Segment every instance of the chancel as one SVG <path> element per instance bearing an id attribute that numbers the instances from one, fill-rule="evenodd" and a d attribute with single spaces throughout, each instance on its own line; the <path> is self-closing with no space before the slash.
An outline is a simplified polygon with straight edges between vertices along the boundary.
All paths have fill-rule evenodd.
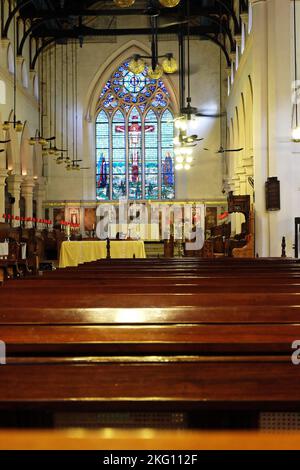
<path id="1" fill-rule="evenodd" d="M 50 0 L 0 0 L 0 415 L 0 449 L 212 449 L 299 448 L 300 415 L 299 320 L 300 169 L 299 108 L 300 0 Z M 107 464 L 123 462 L 107 452 Z M 283 433 L 295 431 L 288 440 Z"/>

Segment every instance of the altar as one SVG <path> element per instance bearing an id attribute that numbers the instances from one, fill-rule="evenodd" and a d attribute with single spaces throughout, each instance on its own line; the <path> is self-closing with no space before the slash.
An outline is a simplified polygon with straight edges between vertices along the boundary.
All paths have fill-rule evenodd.
<path id="1" fill-rule="evenodd" d="M 106 258 L 107 253 L 106 248 L 106 241 L 96 240 L 98 241 L 64 241 L 61 246 L 59 264 L 59 268 L 72 267 L 78 266 L 80 264 Z M 144 242 L 142 241 L 121 240 L 123 241 L 110 241 L 110 252 L 111 258 L 146 258 Z"/>

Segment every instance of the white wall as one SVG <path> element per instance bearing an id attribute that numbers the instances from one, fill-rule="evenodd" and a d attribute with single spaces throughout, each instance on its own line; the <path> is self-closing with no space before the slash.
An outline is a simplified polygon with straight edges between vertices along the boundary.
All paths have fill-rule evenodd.
<path id="1" fill-rule="evenodd" d="M 283 235 L 286 239 L 288 256 L 294 256 L 293 244 L 295 239 L 294 218 L 300 216 L 300 199 L 299 186 L 300 176 L 299 143 L 291 143 L 292 104 L 291 99 L 291 86 L 294 79 L 293 66 L 293 2 L 279 0 L 252 0 L 253 16 L 253 30 L 247 41 L 245 50 L 234 78 L 227 104 L 229 136 L 229 145 L 243 146 L 246 150 L 237 156 L 228 155 L 228 187 L 242 194 L 252 194 L 251 188 L 242 182 L 245 175 L 251 175 L 252 164 L 255 183 L 255 219 L 256 253 L 260 256 L 281 256 L 281 242 Z M 266 212 L 265 183 L 269 177 L 278 177 L 281 184 L 281 210 L 272 212 Z M 300 5 L 297 1 L 298 17 L 298 25 L 300 25 Z M 251 79 L 253 95 L 248 85 Z M 238 230 L 240 221 L 235 220 Z M 244 99 L 244 115 L 243 108 L 242 95 Z"/>
<path id="2" fill-rule="evenodd" d="M 95 200 L 95 108 L 96 100 L 110 75 L 119 64 L 134 53 L 141 49 L 149 53 L 149 37 L 140 37 L 130 41 L 128 37 L 118 37 L 116 42 L 94 43 L 84 44 L 83 48 L 78 50 L 79 71 L 78 98 L 78 105 L 79 155 L 83 160 L 82 166 L 90 167 L 90 171 L 72 172 L 67 172 L 63 166 L 58 166 L 54 161 L 50 161 L 47 169 L 49 180 L 47 196 L 49 200 Z M 195 165 L 190 172 L 177 174 L 176 197 L 180 199 L 191 199 L 198 198 L 209 200 L 222 197 L 222 161 L 219 156 L 202 150 L 204 145 L 215 151 L 220 145 L 219 124 L 214 119 L 206 118 L 201 118 L 195 132 L 206 139 L 195 150 Z M 219 101 L 219 48 L 208 41 L 191 40 L 192 72 L 192 104 L 199 107 L 217 109 Z M 159 45 L 159 53 L 172 52 L 177 56 L 178 48 L 177 41 L 160 40 Z M 176 96 L 174 101 L 178 101 L 178 75 L 168 79 L 167 83 Z"/>

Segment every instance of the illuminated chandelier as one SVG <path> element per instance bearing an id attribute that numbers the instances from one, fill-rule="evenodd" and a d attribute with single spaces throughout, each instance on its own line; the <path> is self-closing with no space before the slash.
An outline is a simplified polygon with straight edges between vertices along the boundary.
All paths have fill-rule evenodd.
<path id="1" fill-rule="evenodd" d="M 193 156 L 194 138 L 196 136 L 187 136 L 186 134 L 187 126 L 183 125 L 181 120 L 181 127 L 177 129 L 179 129 L 179 134 L 174 140 L 174 153 L 176 158 L 176 162 L 175 169 L 178 170 L 190 170 L 193 160 Z"/>
<path id="2" fill-rule="evenodd" d="M 135 0 L 113 0 L 116 5 L 117 6 L 122 8 L 126 8 L 132 6 L 135 2 Z"/>
<path id="3" fill-rule="evenodd" d="M 169 53 L 164 55 L 155 57 L 149 56 L 142 56 L 138 54 L 134 55 L 129 63 L 128 67 L 131 72 L 135 74 L 143 73 L 146 67 L 146 63 L 142 59 L 151 59 L 152 61 L 151 66 L 148 66 L 147 75 L 152 79 L 158 79 L 162 77 L 163 73 L 171 74 L 177 72 L 178 68 L 177 62 L 172 53 Z M 159 58 L 164 58 L 161 65 L 157 63 Z"/>
<path id="4" fill-rule="evenodd" d="M 123 8 L 127 8 L 133 6 L 135 2 L 135 0 L 113 0 L 116 6 Z M 180 2 L 182 0 L 159 0 L 159 2 L 163 7 L 170 8 L 176 7 Z"/>
<path id="5" fill-rule="evenodd" d="M 159 0 L 160 4 L 165 7 L 167 8 L 171 8 L 175 7 L 179 4 L 181 0 Z"/>
<path id="6" fill-rule="evenodd" d="M 157 14 L 152 14 L 150 18 L 152 35 L 151 42 L 151 56 L 145 55 L 135 54 L 132 58 L 130 62 L 128 67 L 131 72 L 135 74 L 140 74 L 146 69 L 146 65 L 143 59 L 151 59 L 151 65 L 148 66 L 147 73 L 150 78 L 155 80 L 160 79 L 164 72 L 170 74 L 177 72 L 178 66 L 176 61 L 172 53 L 168 53 L 163 55 L 158 55 L 158 18 Z M 163 60 L 161 66 L 158 61 L 162 58 Z"/>

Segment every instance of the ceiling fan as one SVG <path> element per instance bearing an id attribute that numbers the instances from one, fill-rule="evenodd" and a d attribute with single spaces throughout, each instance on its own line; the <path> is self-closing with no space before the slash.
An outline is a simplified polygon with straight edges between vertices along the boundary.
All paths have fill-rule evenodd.
<path id="1" fill-rule="evenodd" d="M 195 146 L 197 145 L 196 142 L 199 142 L 205 139 L 201 138 L 199 138 L 198 135 L 195 134 L 191 135 L 186 135 L 182 129 L 179 130 L 179 135 L 177 136 L 177 140 L 175 137 L 175 145 L 188 146 Z"/>
<path id="2" fill-rule="evenodd" d="M 190 43 L 190 23 L 191 19 L 190 10 L 190 0 L 187 0 L 187 18 L 186 22 L 187 24 L 187 83 L 188 95 L 186 98 L 186 106 L 182 105 L 180 111 L 181 115 L 177 119 L 184 119 L 191 120 L 192 116 L 216 118 L 221 117 L 225 114 L 223 113 L 212 113 L 208 110 L 200 110 L 192 105 L 191 88 L 191 76 Z M 184 62 L 181 65 L 181 72 L 183 75 L 180 80 L 184 83 Z M 184 102 L 184 98 L 182 98 L 181 102 Z"/>
<path id="3" fill-rule="evenodd" d="M 215 153 L 218 154 L 223 154 L 229 152 L 227 153 L 232 152 L 240 152 L 244 150 L 244 148 L 228 149 L 226 149 L 221 146 L 220 147 Z M 208 151 L 210 151 L 211 150 L 207 148 L 203 148 L 203 150 Z"/>
<path id="4" fill-rule="evenodd" d="M 81 167 L 79 163 L 77 163 L 83 160 L 75 160 L 67 164 L 66 169 L 67 171 L 71 171 L 73 170 L 77 171 L 84 170 L 88 170 L 91 168 L 89 167 Z"/>

